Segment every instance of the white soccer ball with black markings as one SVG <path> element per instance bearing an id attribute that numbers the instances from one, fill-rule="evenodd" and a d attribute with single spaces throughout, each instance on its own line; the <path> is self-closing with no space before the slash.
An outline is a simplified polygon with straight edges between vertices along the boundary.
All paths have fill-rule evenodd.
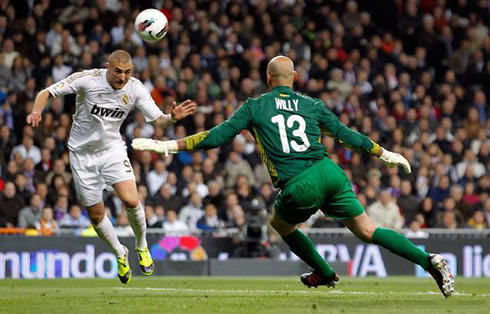
<path id="1" fill-rule="evenodd" d="M 135 23 L 135 30 L 144 41 L 151 42 L 156 42 L 162 39 L 166 34 L 168 30 L 168 21 L 165 15 L 160 11 L 156 9 L 147 9 L 140 12 L 136 18 Z"/>

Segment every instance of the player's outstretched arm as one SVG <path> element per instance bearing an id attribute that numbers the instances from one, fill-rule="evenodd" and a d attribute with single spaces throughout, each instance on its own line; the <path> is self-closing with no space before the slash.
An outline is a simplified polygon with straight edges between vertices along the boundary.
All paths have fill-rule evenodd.
<path id="1" fill-rule="evenodd" d="M 166 157 L 169 154 L 176 154 L 180 150 L 185 150 L 185 143 L 183 139 L 177 141 L 175 140 L 166 141 L 162 141 L 145 138 L 135 138 L 132 142 L 133 149 L 138 150 L 142 150 L 153 151 L 160 154 L 164 154 Z"/>
<path id="2" fill-rule="evenodd" d="M 328 135 L 336 138 L 345 146 L 355 149 L 365 151 L 377 157 L 384 162 L 387 163 L 389 167 L 399 166 L 403 167 L 406 173 L 411 173 L 411 168 L 409 163 L 401 154 L 392 152 L 383 148 L 379 145 L 363 134 L 351 129 L 344 124 L 329 110 L 325 108 L 322 112 L 321 120 L 324 133 Z"/>
<path id="3" fill-rule="evenodd" d="M 171 114 L 163 115 L 154 122 L 157 127 L 165 128 L 171 124 L 188 116 L 193 114 L 196 109 L 196 104 L 189 99 L 178 105 L 174 100 L 172 105 Z"/>
<path id="4" fill-rule="evenodd" d="M 167 155 L 176 153 L 183 150 L 190 151 L 201 149 L 211 149 L 222 145 L 228 142 L 242 130 L 248 127 L 251 121 L 251 115 L 248 107 L 248 103 L 246 102 L 227 120 L 210 130 L 197 133 L 178 140 L 165 141 L 161 141 L 143 138 L 137 138 L 132 140 L 132 147 L 136 150 L 148 150 Z M 187 111 L 192 110 L 187 108 L 188 104 L 183 108 Z"/>
<path id="5" fill-rule="evenodd" d="M 181 105 L 177 105 L 175 101 L 173 102 L 171 112 L 172 119 L 176 121 L 183 119 L 188 116 L 193 114 L 195 112 L 196 108 L 196 103 L 195 103 L 188 99 L 180 104 Z"/>
<path id="6" fill-rule="evenodd" d="M 53 96 L 51 94 L 47 89 L 43 89 L 42 91 L 38 93 L 35 99 L 32 112 L 28 115 L 26 120 L 28 124 L 32 125 L 33 127 L 37 127 L 40 123 L 42 119 L 42 112 L 47 103 L 49 98 Z"/>
<path id="7" fill-rule="evenodd" d="M 380 147 L 380 153 L 378 157 L 390 167 L 398 166 L 403 167 L 404 171 L 408 174 L 412 173 L 411 172 L 411 167 L 407 159 L 400 154 L 399 153 L 395 153 Z"/>

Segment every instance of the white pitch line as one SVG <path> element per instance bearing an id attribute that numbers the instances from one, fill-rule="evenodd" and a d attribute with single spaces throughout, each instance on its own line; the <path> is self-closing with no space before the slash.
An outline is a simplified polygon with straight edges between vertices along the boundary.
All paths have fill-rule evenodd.
<path id="1" fill-rule="evenodd" d="M 225 289 L 221 290 L 217 289 L 203 289 L 181 288 L 154 288 L 148 287 L 144 288 L 128 287 L 115 287 L 115 289 L 124 290 L 139 290 L 179 292 L 187 292 L 210 293 L 242 294 L 259 293 L 261 294 L 266 293 L 273 294 L 277 293 L 288 294 L 298 294 L 302 295 L 307 294 L 334 294 L 357 295 L 433 295 L 439 295 L 442 293 L 433 291 L 419 292 L 383 292 L 383 293 L 359 291 L 344 291 L 340 290 L 320 291 L 285 290 L 267 290 L 253 289 L 249 290 L 245 289 Z M 473 294 L 461 292 L 454 292 L 452 296 L 463 296 L 490 297 L 490 294 Z"/>

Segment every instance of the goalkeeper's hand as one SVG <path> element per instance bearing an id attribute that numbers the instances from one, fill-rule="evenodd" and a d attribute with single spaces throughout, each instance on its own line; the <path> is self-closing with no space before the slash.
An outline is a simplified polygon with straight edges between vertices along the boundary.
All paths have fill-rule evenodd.
<path id="1" fill-rule="evenodd" d="M 178 153 L 178 148 L 177 141 L 173 140 L 167 141 L 162 141 L 145 138 L 135 138 L 132 142 L 132 147 L 136 150 L 142 150 L 153 151 L 160 154 L 165 154 L 166 158 L 169 153 L 174 154 Z"/>
<path id="2" fill-rule="evenodd" d="M 404 170 L 407 174 L 411 174 L 411 167 L 409 163 L 406 158 L 404 158 L 401 154 L 392 152 L 382 148 L 382 153 L 379 159 L 388 164 L 389 167 L 400 166 L 402 166 Z"/>

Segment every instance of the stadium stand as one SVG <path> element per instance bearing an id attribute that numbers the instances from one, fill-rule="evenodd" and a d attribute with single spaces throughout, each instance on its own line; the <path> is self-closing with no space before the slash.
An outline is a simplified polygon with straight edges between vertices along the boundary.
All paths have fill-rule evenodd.
<path id="1" fill-rule="evenodd" d="M 175 138 L 210 128 L 229 117 L 243 101 L 266 91 L 265 66 L 273 56 L 283 54 L 294 60 L 298 74 L 295 90 L 320 99 L 347 125 L 364 133 L 391 150 L 401 152 L 411 163 L 413 172 L 409 176 L 398 169 L 384 167 L 374 158 L 344 148 L 329 137 L 321 139 L 332 159 L 344 168 L 352 180 L 352 187 L 367 210 L 383 218 L 379 223 L 397 227 L 404 226 L 415 232 L 427 228 L 490 228 L 490 67 L 490 9 L 488 1 L 425 0 L 321 1 L 156 1 L 169 19 L 169 33 L 157 44 L 146 44 L 135 34 L 133 21 L 139 10 L 152 6 L 152 1 L 26 0 L 5 0 L 0 2 L 0 224 L 3 234 L 22 232 L 26 228 L 36 228 L 46 235 L 77 224 L 84 225 L 88 220 L 79 217 L 77 200 L 68 163 L 67 143 L 75 101 L 74 97 L 53 99 L 44 113 L 42 125 L 34 130 L 24 122 L 38 91 L 76 71 L 105 66 L 106 57 L 115 49 L 125 49 L 131 53 L 135 67 L 134 76 L 141 80 L 163 111 L 168 112 L 172 101 L 194 100 L 199 106 L 195 115 L 164 131 L 146 124 L 135 110 L 120 130 L 129 145 L 133 137 Z M 147 206 L 148 225 L 163 232 L 215 232 L 224 228 L 245 229 L 250 216 L 256 220 L 258 205 L 263 217 L 271 213 L 275 193 L 250 133 L 242 133 L 230 144 L 208 152 L 182 153 L 167 158 L 148 152 L 130 152 L 141 201 Z M 124 206 L 115 194 L 107 190 L 105 203 L 114 223 L 122 229 L 128 225 Z M 338 223 L 318 213 L 304 224 L 304 228 L 343 227 Z"/>

